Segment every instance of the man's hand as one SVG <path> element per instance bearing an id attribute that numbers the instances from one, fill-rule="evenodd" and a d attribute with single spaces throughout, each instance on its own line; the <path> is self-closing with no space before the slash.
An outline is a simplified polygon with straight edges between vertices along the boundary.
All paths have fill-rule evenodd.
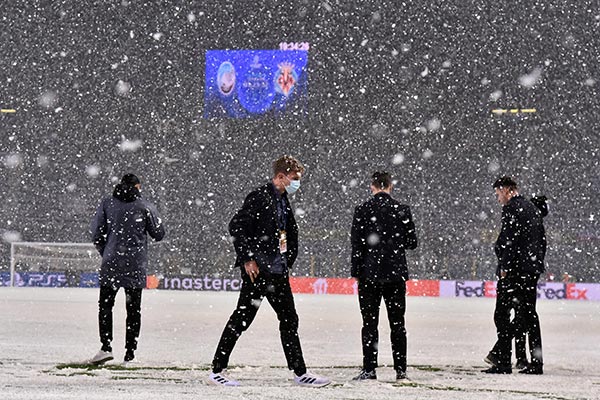
<path id="1" fill-rule="evenodd" d="M 250 278 L 252 283 L 254 283 L 255 278 L 259 275 L 259 269 L 255 261 L 252 260 L 245 263 L 244 266 L 246 272 L 249 276 Z"/>
<path id="2" fill-rule="evenodd" d="M 500 276 L 501 278 L 505 278 L 507 276 L 507 272 L 503 270 L 500 271 Z"/>

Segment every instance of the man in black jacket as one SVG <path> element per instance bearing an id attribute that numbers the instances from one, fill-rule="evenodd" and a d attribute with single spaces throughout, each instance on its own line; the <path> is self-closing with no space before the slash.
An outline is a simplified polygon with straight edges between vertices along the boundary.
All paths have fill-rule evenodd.
<path id="1" fill-rule="evenodd" d="M 405 250 L 417 248 L 417 237 L 409 206 L 400 204 L 389 195 L 393 187 L 391 176 L 386 172 L 376 172 L 372 175 L 371 190 L 374 196 L 355 210 L 351 233 L 352 251 L 352 263 L 351 276 L 358 280 L 359 303 L 363 321 L 362 334 L 363 360 L 363 369 L 353 380 L 376 379 L 379 309 L 382 297 L 386 305 L 391 331 L 392 352 L 397 379 L 406 379 L 406 353 L 405 306 L 406 284 L 408 273 Z"/>
<path id="2" fill-rule="evenodd" d="M 229 225 L 229 231 L 234 240 L 234 245 L 237 256 L 236 265 L 241 269 L 242 283 L 237 306 L 226 325 L 215 353 L 209 380 L 213 384 L 225 386 L 239 386 L 239 382 L 231 379 L 225 373 L 231 353 L 239 337 L 250 325 L 255 317 L 263 297 L 267 299 L 278 316 L 281 341 L 289 369 L 294 371 L 296 385 L 319 387 L 329 384 L 331 380 L 307 372 L 298 335 L 298 320 L 288 274 L 294 263 L 298 252 L 298 228 L 287 195 L 295 192 L 299 187 L 304 168 L 299 161 L 290 156 L 283 156 L 273 163 L 273 180 L 251 192 L 246 198 L 242 207 L 234 216 Z"/>
<path id="3" fill-rule="evenodd" d="M 547 213 L 547 208 L 539 206 L 519 195 L 516 182 L 512 178 L 505 176 L 495 181 L 493 186 L 499 203 L 503 205 L 501 231 L 495 245 L 495 250 L 498 260 L 497 275 L 499 279 L 498 284 L 496 307 L 494 318 L 497 330 L 498 341 L 486 359 L 493 366 L 483 372 L 501 374 L 511 373 L 511 341 L 527 332 L 531 359 L 530 364 L 519 373 L 528 374 L 543 374 L 543 364 L 541 334 L 538 315 L 536 311 L 537 285 L 540 274 L 544 272 L 544 261 L 546 250 L 546 239 L 542 216 Z M 510 321 L 510 309 L 515 308 L 514 321 Z"/>
<path id="4" fill-rule="evenodd" d="M 100 351 L 89 361 L 93 364 L 100 364 L 113 359 L 111 343 L 113 339 L 113 309 L 116 295 L 120 287 L 125 289 L 127 317 L 126 324 L 126 350 L 124 362 L 133 361 L 141 324 L 141 305 L 142 289 L 146 287 L 147 255 L 147 234 L 157 241 L 163 240 L 165 230 L 155 206 L 141 196 L 141 182 L 135 174 L 126 174 L 115 188 L 112 196 L 104 198 L 98 208 L 91 225 L 92 240 L 101 256 L 102 261 L 99 278 L 100 283 L 99 310 L 99 330 L 102 346 Z"/>

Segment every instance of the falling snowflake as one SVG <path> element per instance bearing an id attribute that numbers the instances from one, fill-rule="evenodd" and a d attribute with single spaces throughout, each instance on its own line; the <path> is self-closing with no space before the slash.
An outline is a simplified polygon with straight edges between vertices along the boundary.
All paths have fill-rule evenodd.
<path id="1" fill-rule="evenodd" d="M 38 101 L 39 105 L 45 108 L 54 108 L 54 107 L 58 101 L 58 94 L 54 91 L 50 90 L 45 92 L 39 97 Z"/>
<path id="2" fill-rule="evenodd" d="M 398 165 L 403 163 L 405 159 L 404 155 L 400 153 L 398 153 L 394 155 L 392 159 L 392 164 L 394 165 Z"/>
<path id="3" fill-rule="evenodd" d="M 132 140 L 126 139 L 123 135 L 121 143 L 119 144 L 119 148 L 123 151 L 135 152 L 136 151 L 141 148 L 142 144 L 142 140 L 140 139 Z"/>
<path id="4" fill-rule="evenodd" d="M 127 82 L 120 80 L 119 80 L 115 86 L 115 91 L 118 95 L 122 96 L 126 96 L 131 90 L 131 85 Z"/>
<path id="5" fill-rule="evenodd" d="M 91 165 L 86 167 L 86 174 L 91 178 L 97 178 L 100 172 L 100 168 L 99 167 L 94 165 Z"/>
<path id="6" fill-rule="evenodd" d="M 3 242 L 9 243 L 22 241 L 22 236 L 20 232 L 14 231 L 4 231 L 1 236 Z"/>
<path id="7" fill-rule="evenodd" d="M 22 165 L 23 163 L 23 158 L 20 154 L 16 153 L 11 153 L 13 154 L 9 154 L 3 158 L 3 163 L 7 168 L 12 169 L 16 168 Z"/>
<path id="8" fill-rule="evenodd" d="M 536 84 L 540 82 L 542 75 L 542 69 L 540 68 L 535 68 L 533 71 L 525 75 L 523 75 L 519 77 L 519 81 L 520 85 L 525 87 L 530 88 L 534 87 Z"/>

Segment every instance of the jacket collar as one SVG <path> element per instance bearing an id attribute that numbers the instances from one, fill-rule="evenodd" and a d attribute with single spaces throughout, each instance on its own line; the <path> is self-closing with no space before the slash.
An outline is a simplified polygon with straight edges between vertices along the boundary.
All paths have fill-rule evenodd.
<path id="1" fill-rule="evenodd" d="M 521 195 L 519 194 L 510 198 L 507 204 L 519 201 L 520 199 L 524 199 L 525 198 Z"/>
<path id="2" fill-rule="evenodd" d="M 277 197 L 282 197 L 287 199 L 287 193 L 285 190 L 283 193 L 279 193 L 272 182 L 270 182 L 266 184 L 267 190 L 273 197 L 279 196 Z"/>
<path id="3" fill-rule="evenodd" d="M 381 191 L 374 195 L 375 198 L 391 198 L 391 196 L 390 194 L 383 191 Z"/>

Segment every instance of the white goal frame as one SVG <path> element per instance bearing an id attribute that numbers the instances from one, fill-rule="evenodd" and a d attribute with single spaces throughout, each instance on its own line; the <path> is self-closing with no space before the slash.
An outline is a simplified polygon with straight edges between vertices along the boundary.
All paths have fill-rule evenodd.
<path id="1" fill-rule="evenodd" d="M 10 255 L 10 287 L 14 287 L 15 281 L 15 271 L 18 259 L 23 258 L 27 258 L 37 260 L 50 260 L 59 261 L 64 259 L 63 257 L 41 256 L 32 255 L 24 257 L 17 256 L 16 248 L 20 246 L 24 247 L 37 248 L 42 249 L 55 247 L 76 248 L 78 252 L 86 248 L 90 250 L 88 253 L 89 257 L 81 257 L 81 259 L 97 260 L 97 266 L 100 267 L 101 258 L 93 243 L 63 242 L 25 242 L 22 241 L 18 242 L 11 242 Z"/>

